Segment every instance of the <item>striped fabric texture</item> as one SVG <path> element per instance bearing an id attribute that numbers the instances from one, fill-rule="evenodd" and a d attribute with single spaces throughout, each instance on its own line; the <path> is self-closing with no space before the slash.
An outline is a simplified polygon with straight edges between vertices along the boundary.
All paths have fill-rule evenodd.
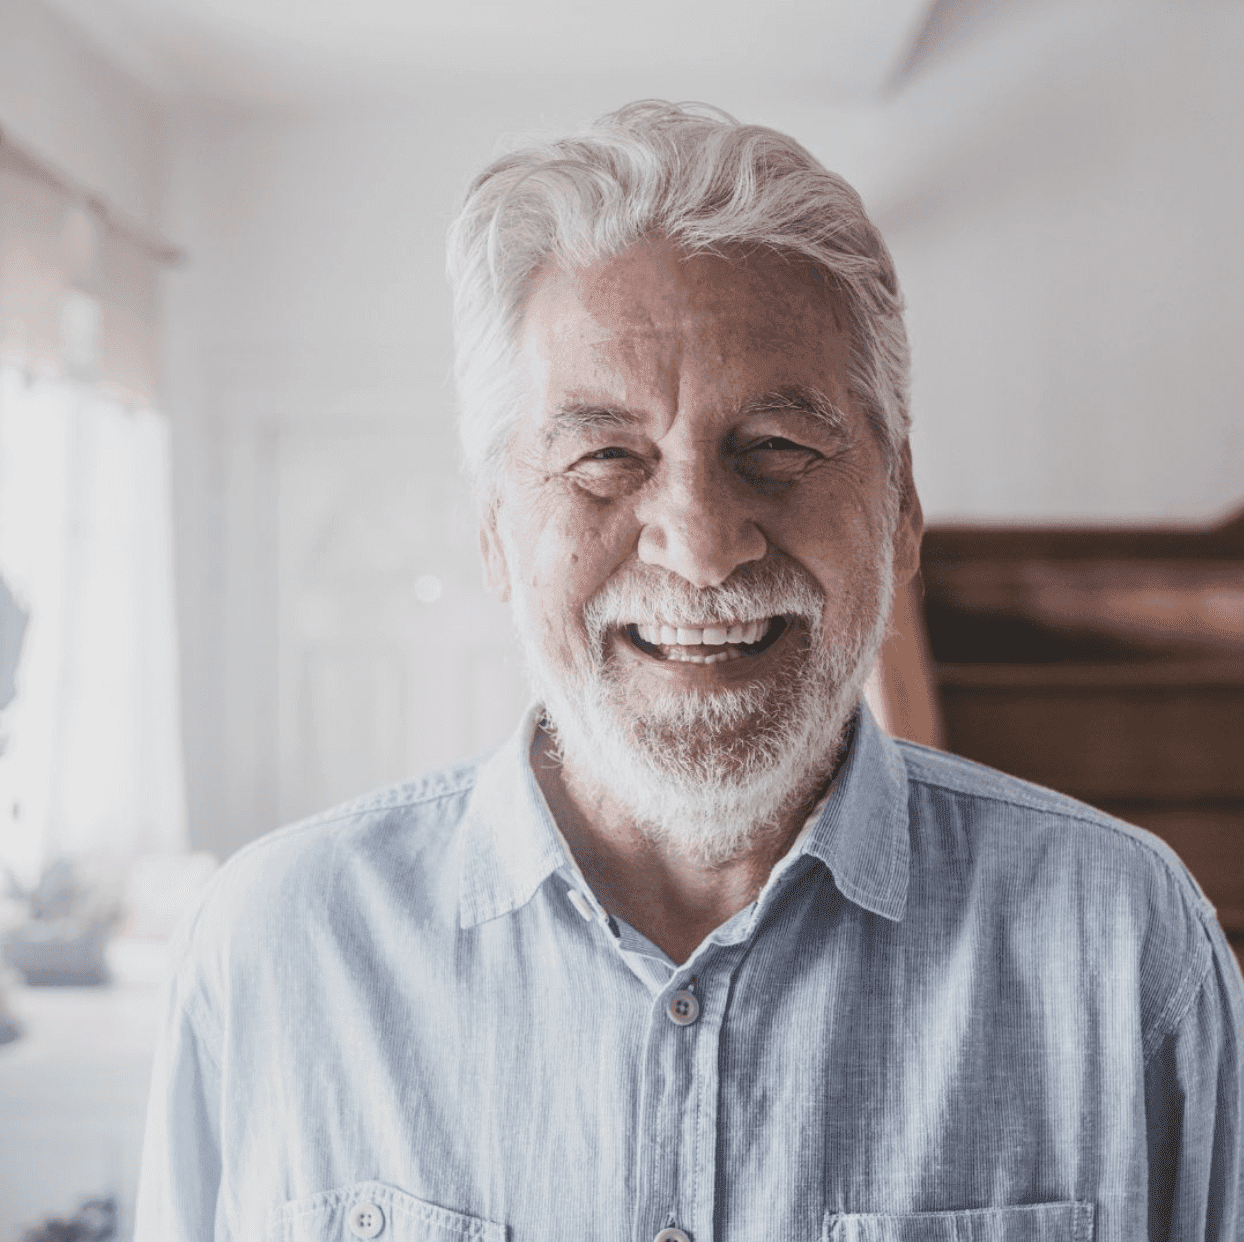
<path id="1" fill-rule="evenodd" d="M 258 840 L 228 861 L 181 932 L 153 1083 L 138 1208 L 137 1242 L 353 1239 L 522 1242 L 1033 1242 L 1037 1240 L 1244 1239 L 1243 985 L 1214 913 L 1178 858 L 1157 839 L 1074 801 L 945 754 L 888 739 L 862 707 L 847 756 L 823 804 L 755 902 L 715 931 L 683 966 L 603 910 L 568 858 L 529 766 L 538 710 L 495 755 L 383 791 Z"/>

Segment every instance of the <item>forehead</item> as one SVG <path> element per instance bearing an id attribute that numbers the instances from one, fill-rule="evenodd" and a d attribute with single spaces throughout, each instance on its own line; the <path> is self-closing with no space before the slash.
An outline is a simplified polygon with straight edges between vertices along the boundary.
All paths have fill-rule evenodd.
<path id="1" fill-rule="evenodd" d="M 842 374 L 848 345 L 833 294 L 823 274 L 808 262 L 763 249 L 687 255 L 663 240 L 640 243 L 620 256 L 574 270 L 547 268 L 538 278 L 525 310 L 519 339 L 532 378 L 543 388 L 614 382 L 629 388 L 641 383 L 692 383 L 712 377 L 719 386 L 737 389 L 827 378 L 827 373 Z"/>

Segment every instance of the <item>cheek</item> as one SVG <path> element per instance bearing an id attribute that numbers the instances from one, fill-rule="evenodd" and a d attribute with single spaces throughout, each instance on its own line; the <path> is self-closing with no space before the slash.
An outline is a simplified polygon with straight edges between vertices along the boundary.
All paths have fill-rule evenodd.
<path id="1" fill-rule="evenodd" d="M 810 489 L 788 517 L 788 526 L 809 542 L 816 542 L 833 551 L 834 557 L 850 561 L 860 559 L 871 561 L 881 544 L 888 538 L 887 493 L 884 484 L 877 476 L 880 471 L 854 465 L 849 469 L 825 471 L 818 487 Z"/>
<path id="2" fill-rule="evenodd" d="M 533 545 L 533 555 L 529 564 L 530 587 L 552 595 L 560 594 L 569 600 L 576 595 L 578 581 L 589 574 L 592 563 L 596 559 L 593 554 L 600 546 L 599 532 L 575 523 L 559 523 L 544 526 Z"/>
<path id="3" fill-rule="evenodd" d="M 827 619 L 841 622 L 869 612 L 872 608 L 877 574 L 883 553 L 884 527 L 874 509 L 851 489 L 844 489 L 831 502 L 810 505 L 790 514 L 786 525 L 787 539 L 779 546 L 811 572 L 818 582 L 826 598 Z"/>
<path id="4" fill-rule="evenodd" d="M 585 604 L 604 584 L 622 560 L 601 525 L 573 515 L 544 524 L 533 542 L 533 554 L 527 564 L 526 587 L 539 602 L 539 622 L 542 632 L 560 645 L 578 638 L 582 633 L 582 615 Z"/>

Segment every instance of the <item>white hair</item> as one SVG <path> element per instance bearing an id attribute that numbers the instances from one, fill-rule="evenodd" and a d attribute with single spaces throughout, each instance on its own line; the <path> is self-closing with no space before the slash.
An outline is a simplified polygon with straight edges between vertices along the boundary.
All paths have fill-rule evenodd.
<path id="1" fill-rule="evenodd" d="M 886 455 L 891 481 L 897 481 L 900 453 L 908 433 L 908 352 L 902 298 L 891 256 L 853 188 L 791 138 L 767 127 L 740 124 L 724 112 L 705 106 L 642 100 L 609 114 L 578 135 L 504 155 L 476 177 L 448 237 L 448 271 L 453 293 L 460 439 L 468 472 L 479 492 L 491 494 L 520 409 L 516 337 L 535 277 L 550 263 L 572 271 L 621 254 L 646 237 L 662 237 L 690 253 L 719 253 L 730 247 L 762 247 L 810 262 L 822 271 L 851 332 L 848 390 L 867 417 Z"/>

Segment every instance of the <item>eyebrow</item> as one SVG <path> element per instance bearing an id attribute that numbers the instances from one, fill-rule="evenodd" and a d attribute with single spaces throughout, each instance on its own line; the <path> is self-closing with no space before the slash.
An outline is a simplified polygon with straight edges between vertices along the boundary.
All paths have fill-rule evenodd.
<path id="1" fill-rule="evenodd" d="M 822 424 L 831 430 L 840 434 L 849 432 L 851 424 L 846 414 L 817 389 L 807 386 L 800 385 L 777 389 L 745 402 L 736 411 L 737 417 L 747 417 L 769 413 L 790 412 L 801 413 Z"/>
<path id="2" fill-rule="evenodd" d="M 799 385 L 776 389 L 742 403 L 734 412 L 737 419 L 770 413 L 789 412 L 801 413 L 839 434 L 850 431 L 850 422 L 845 413 L 816 388 Z M 570 401 L 559 406 L 551 415 L 543 437 L 545 448 L 550 448 L 564 435 L 600 428 L 634 428 L 645 421 L 641 415 L 628 409 L 585 402 Z"/>
<path id="3" fill-rule="evenodd" d="M 560 406 L 552 413 L 544 434 L 544 444 L 547 449 L 564 435 L 602 427 L 610 428 L 633 427 L 642 423 L 641 416 L 626 409 L 581 402 L 567 402 Z"/>

